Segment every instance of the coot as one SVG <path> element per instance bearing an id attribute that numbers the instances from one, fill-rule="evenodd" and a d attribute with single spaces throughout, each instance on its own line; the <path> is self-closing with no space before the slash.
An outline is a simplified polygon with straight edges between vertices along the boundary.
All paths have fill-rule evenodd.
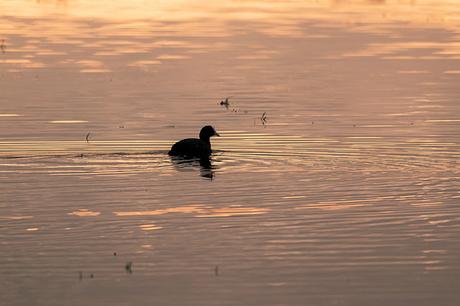
<path id="1" fill-rule="evenodd" d="M 220 136 L 213 127 L 208 125 L 203 127 L 200 132 L 199 139 L 191 138 L 182 140 L 174 144 L 168 154 L 168 155 L 173 156 L 198 157 L 206 157 L 210 155 L 212 151 L 210 141 L 210 137 L 215 136 Z"/>

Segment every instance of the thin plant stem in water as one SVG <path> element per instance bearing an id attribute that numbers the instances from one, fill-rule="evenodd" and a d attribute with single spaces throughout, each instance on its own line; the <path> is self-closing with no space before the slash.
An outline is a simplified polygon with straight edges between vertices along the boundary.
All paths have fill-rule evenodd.
<path id="1" fill-rule="evenodd" d="M 266 115 L 266 112 L 264 112 L 260 118 L 261 121 L 264 126 L 267 122 L 268 118 Z"/>

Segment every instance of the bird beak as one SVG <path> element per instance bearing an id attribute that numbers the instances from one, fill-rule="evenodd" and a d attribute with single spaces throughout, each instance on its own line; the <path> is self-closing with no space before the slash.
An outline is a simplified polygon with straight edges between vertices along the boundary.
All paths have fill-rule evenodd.
<path id="1" fill-rule="evenodd" d="M 220 137 L 220 133 L 219 135 L 216 131 L 214 135 Z"/>

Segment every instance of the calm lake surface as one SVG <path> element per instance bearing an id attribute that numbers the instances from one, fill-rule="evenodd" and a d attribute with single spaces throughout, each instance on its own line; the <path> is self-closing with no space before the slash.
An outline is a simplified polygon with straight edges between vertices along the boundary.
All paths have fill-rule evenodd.
<path id="1" fill-rule="evenodd" d="M 168 1 L 13 0 L 0 2 L 0 305 L 418 305 L 459 305 L 460 251 L 460 2 L 455 0 L 291 1 Z M 215 150 L 209 166 L 168 158 L 167 151 L 176 140 L 197 136 L 201 126 L 212 124 L 223 137 L 211 139 Z M 218 103 L 229 96 L 229 106 Z"/>

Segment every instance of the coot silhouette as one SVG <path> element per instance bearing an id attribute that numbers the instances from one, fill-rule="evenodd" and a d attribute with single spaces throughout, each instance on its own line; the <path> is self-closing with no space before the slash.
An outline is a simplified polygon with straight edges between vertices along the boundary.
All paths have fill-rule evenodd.
<path id="1" fill-rule="evenodd" d="M 171 149 L 168 153 L 168 155 L 173 156 L 196 157 L 207 157 L 211 154 L 212 150 L 211 151 L 210 137 L 215 136 L 220 136 L 213 127 L 208 125 L 202 128 L 199 135 L 199 139 L 191 138 L 181 140 L 173 145 Z"/>

